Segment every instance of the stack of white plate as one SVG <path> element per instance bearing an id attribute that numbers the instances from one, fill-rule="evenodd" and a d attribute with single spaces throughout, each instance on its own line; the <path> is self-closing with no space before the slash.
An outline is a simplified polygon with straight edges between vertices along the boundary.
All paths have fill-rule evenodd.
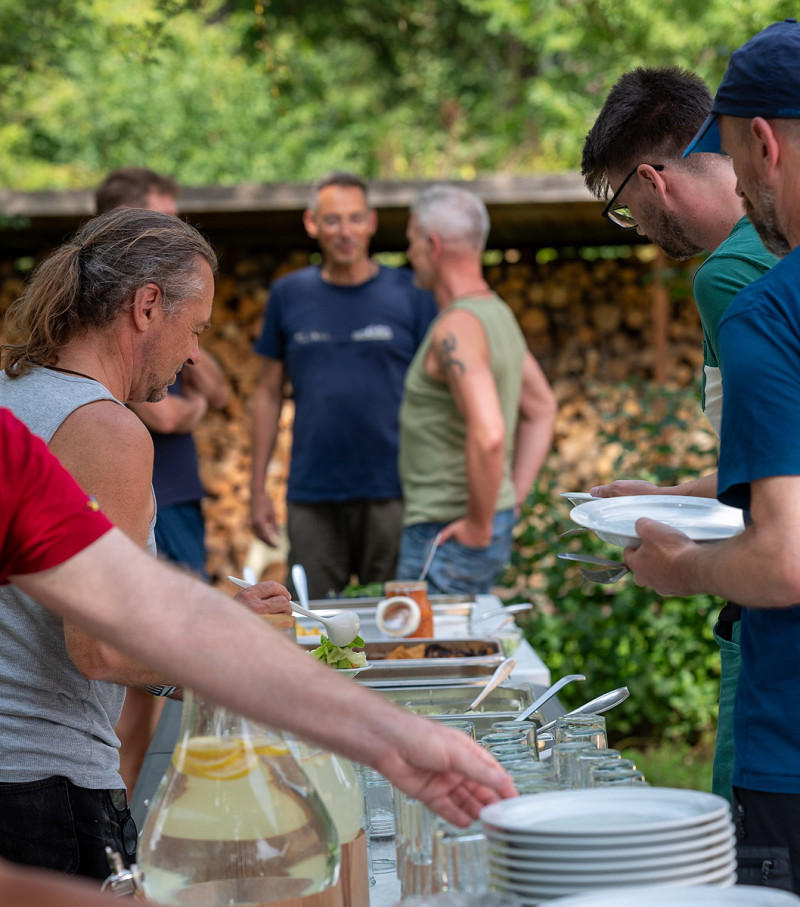
<path id="1" fill-rule="evenodd" d="M 537 793 L 488 805 L 481 814 L 489 844 L 489 879 L 498 890 L 515 894 L 526 907 L 580 892 L 635 885 L 732 887 L 736 880 L 735 836 L 728 801 L 715 795 L 695 791 L 642 786 Z"/>

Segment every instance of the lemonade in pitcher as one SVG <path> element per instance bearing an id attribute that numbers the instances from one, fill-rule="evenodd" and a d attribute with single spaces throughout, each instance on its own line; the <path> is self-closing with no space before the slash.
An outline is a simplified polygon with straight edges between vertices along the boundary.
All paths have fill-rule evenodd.
<path id="1" fill-rule="evenodd" d="M 315 893 L 334 885 L 338 871 L 338 840 L 331 818 L 281 736 L 265 726 L 254 724 L 219 707 L 208 706 L 187 694 L 181 738 L 174 751 L 171 766 L 160 785 L 144 825 L 138 851 L 138 863 L 144 873 L 144 890 L 150 900 L 171 905 L 237 905 L 262 904 Z"/>

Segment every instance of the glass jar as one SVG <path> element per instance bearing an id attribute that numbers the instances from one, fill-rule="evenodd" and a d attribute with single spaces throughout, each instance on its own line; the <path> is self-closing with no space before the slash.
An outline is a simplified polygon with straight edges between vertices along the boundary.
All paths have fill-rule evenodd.
<path id="1" fill-rule="evenodd" d="M 308 895 L 328 889 L 336 883 L 339 870 L 338 836 L 329 813 L 279 732 L 204 701 L 185 689 L 182 724 L 170 766 L 159 786 L 139 837 L 138 860 L 144 875 L 144 892 L 149 899 L 167 905 L 253 905 Z"/>
<path id="2" fill-rule="evenodd" d="M 426 581 L 406 580 L 397 580 L 384 583 L 384 592 L 389 602 L 393 599 L 409 598 L 419 607 L 419 622 L 414 630 L 401 635 L 413 638 L 432 638 L 434 634 L 433 617 L 433 610 L 428 598 Z M 380 602 L 379 607 L 384 603 Z"/>

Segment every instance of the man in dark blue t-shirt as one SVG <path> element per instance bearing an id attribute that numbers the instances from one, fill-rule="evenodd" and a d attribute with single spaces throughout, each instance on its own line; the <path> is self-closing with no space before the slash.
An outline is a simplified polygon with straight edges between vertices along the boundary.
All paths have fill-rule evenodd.
<path id="1" fill-rule="evenodd" d="M 383 267 L 369 257 L 369 244 L 377 225 L 376 212 L 368 206 L 365 183 L 353 175 L 337 171 L 316 183 L 312 205 L 303 215 L 308 234 L 319 242 L 323 263 L 288 275 L 273 284 L 257 352 L 264 358 L 253 405 L 252 524 L 257 536 L 273 547 L 277 541 L 277 523 L 273 504 L 265 488 L 266 471 L 276 440 L 286 378 L 290 381 L 295 407 L 291 464 L 287 495 L 289 562 L 304 565 L 312 599 L 342 590 L 355 576 L 361 584 L 394 578 L 399 539 L 402 532 L 402 497 L 397 465 L 398 415 L 406 369 L 437 311 L 432 295 L 415 288 L 410 270 Z"/>

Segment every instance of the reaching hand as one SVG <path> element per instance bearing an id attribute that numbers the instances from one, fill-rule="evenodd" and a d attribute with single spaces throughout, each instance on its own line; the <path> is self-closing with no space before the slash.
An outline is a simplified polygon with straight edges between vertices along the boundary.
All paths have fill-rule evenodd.
<path id="1" fill-rule="evenodd" d="M 291 614 L 291 603 L 288 591 L 285 587 L 275 581 L 264 581 L 238 593 L 234 598 L 241 602 L 257 614 Z"/>
<path id="2" fill-rule="evenodd" d="M 416 716 L 409 716 L 424 724 L 415 728 L 409 737 L 409 728 L 401 729 L 403 739 L 376 768 L 396 786 L 454 824 L 464 826 L 476 818 L 483 807 L 497 800 L 517 795 L 512 781 L 491 755 L 462 732 Z"/>

